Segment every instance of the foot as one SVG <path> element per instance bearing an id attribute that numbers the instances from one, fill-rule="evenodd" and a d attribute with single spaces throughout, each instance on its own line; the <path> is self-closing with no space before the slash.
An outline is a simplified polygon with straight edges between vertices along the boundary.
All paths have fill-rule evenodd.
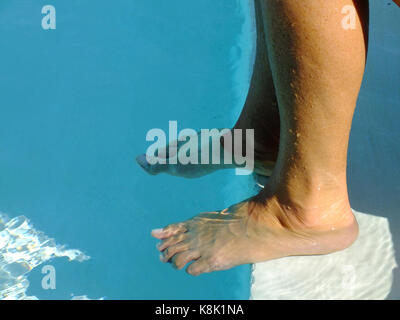
<path id="1" fill-rule="evenodd" d="M 163 241 L 157 246 L 161 253 L 160 259 L 164 262 L 171 262 L 175 268 L 182 269 L 186 264 L 193 262 L 187 267 L 187 272 L 192 275 L 198 275 L 203 273 L 232 268 L 237 265 L 260 262 L 287 256 L 302 255 L 315 255 L 326 254 L 344 249 L 352 244 L 358 235 L 358 225 L 347 201 L 339 199 L 333 203 L 315 203 L 307 208 L 301 208 L 282 204 L 275 196 L 266 196 L 266 190 L 262 190 L 259 195 L 221 211 L 202 213 L 188 221 L 168 226 L 162 229 L 153 230 L 152 235 Z"/>
<path id="2" fill-rule="evenodd" d="M 220 140 L 220 164 L 212 164 L 212 155 L 211 150 L 212 142 L 211 138 L 208 144 L 202 143 L 200 136 L 200 131 L 195 139 L 190 139 L 190 141 L 199 142 L 198 145 L 193 147 L 197 149 L 199 159 L 197 164 L 181 164 L 178 160 L 176 164 L 170 164 L 169 161 L 170 157 L 168 155 L 169 146 L 164 147 L 165 152 L 159 152 L 164 150 L 158 150 L 158 154 L 166 154 L 166 164 L 162 164 L 158 163 L 154 164 L 150 164 L 147 160 L 145 154 L 139 155 L 136 159 L 137 163 L 148 173 L 152 175 L 156 175 L 161 173 L 188 178 L 197 178 L 214 172 L 218 170 L 225 169 L 240 168 L 241 166 L 233 162 L 230 164 L 224 164 L 224 152 L 226 149 L 233 159 L 232 153 L 229 148 L 224 148 L 223 144 L 224 140 Z M 273 169 L 277 156 L 277 150 L 272 151 L 260 147 L 255 140 L 254 161 L 254 172 L 260 175 L 269 176 Z M 201 164 L 201 155 L 206 152 L 209 154 L 209 164 Z M 188 146 L 185 142 L 177 142 L 177 153 L 185 144 L 185 150 Z M 232 133 L 232 139 L 235 137 Z"/>

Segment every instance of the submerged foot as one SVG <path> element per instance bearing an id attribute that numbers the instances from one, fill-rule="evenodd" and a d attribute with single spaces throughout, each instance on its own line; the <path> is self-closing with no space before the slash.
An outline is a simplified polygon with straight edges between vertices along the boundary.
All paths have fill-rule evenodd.
<path id="1" fill-rule="evenodd" d="M 259 195 L 221 211 L 202 213 L 188 221 L 168 226 L 162 229 L 153 230 L 152 235 L 162 241 L 157 248 L 163 253 L 160 257 L 163 262 L 171 262 L 175 268 L 182 269 L 186 264 L 191 263 L 187 268 L 187 272 L 192 275 L 227 269 L 238 265 L 259 262 L 287 256 L 302 255 L 314 255 L 325 254 L 344 249 L 352 244 L 358 235 L 358 225 L 347 201 L 338 200 L 337 202 L 328 204 L 317 203 L 307 209 L 302 209 L 295 206 L 284 205 L 274 196 L 267 196 L 264 189 Z"/>
<path id="2" fill-rule="evenodd" d="M 188 178 L 197 178 L 211 173 L 215 171 L 223 169 L 242 168 L 246 166 L 246 163 L 239 163 L 235 161 L 235 157 L 231 147 L 226 147 L 226 141 L 220 137 L 218 132 L 207 141 L 202 141 L 200 132 L 189 138 L 187 142 L 173 142 L 177 145 L 175 154 L 169 154 L 169 145 L 158 150 L 155 156 L 147 156 L 144 154 L 137 156 L 136 161 L 146 172 L 152 175 L 157 175 L 161 173 Z M 259 175 L 268 176 L 271 174 L 277 157 L 277 150 L 270 148 L 270 150 L 261 147 L 255 140 L 254 155 L 254 166 L 253 171 Z M 186 152 L 195 150 L 197 154 L 197 163 L 181 163 L 177 155 L 184 150 Z M 218 162 L 213 156 L 214 152 L 212 148 L 216 146 L 220 147 L 217 156 Z M 235 145 L 234 137 L 231 130 L 224 129 L 230 133 L 232 138 L 232 145 Z M 205 163 L 203 154 L 209 160 Z M 245 150 L 245 143 L 241 141 L 241 144 Z M 155 164 L 151 164 L 148 160 L 157 162 Z M 225 151 L 228 158 L 225 158 Z M 231 162 L 225 160 L 229 158 Z"/>

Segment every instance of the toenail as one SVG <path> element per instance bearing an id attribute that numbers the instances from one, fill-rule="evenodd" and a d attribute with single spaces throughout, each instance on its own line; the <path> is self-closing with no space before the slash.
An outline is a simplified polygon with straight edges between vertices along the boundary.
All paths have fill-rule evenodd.
<path id="1" fill-rule="evenodd" d="M 152 234 L 159 233 L 163 232 L 163 229 L 161 228 L 156 228 L 158 229 L 153 229 L 151 232 Z"/>

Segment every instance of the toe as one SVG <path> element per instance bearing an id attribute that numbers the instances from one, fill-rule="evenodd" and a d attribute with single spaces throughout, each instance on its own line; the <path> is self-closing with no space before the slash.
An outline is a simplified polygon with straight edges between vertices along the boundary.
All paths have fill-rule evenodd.
<path id="1" fill-rule="evenodd" d="M 191 275 L 195 276 L 199 275 L 203 273 L 210 272 L 212 271 L 207 259 L 203 258 L 201 258 L 191 264 L 190 264 L 186 270 L 187 273 Z"/>
<path id="2" fill-rule="evenodd" d="M 186 271 L 190 274 L 193 275 L 198 275 L 202 273 L 206 273 L 216 271 L 225 270 L 231 267 L 232 267 L 223 257 L 214 255 L 215 256 L 203 257 L 196 261 L 189 266 Z"/>
<path id="3" fill-rule="evenodd" d="M 164 262 L 168 262 L 174 255 L 178 253 L 183 252 L 189 249 L 189 244 L 186 242 L 181 242 L 171 246 L 164 250 L 163 255 L 163 260 Z"/>
<path id="4" fill-rule="evenodd" d="M 148 173 L 152 175 L 156 175 L 160 173 L 164 172 L 168 170 L 168 164 L 162 164 L 158 163 L 152 164 L 149 163 L 148 159 L 145 154 L 143 154 L 136 157 L 136 159 L 137 163 Z"/>
<path id="5" fill-rule="evenodd" d="M 200 257 L 200 253 L 197 251 L 188 250 L 174 255 L 171 260 L 173 266 L 177 269 L 181 269 L 188 263 L 199 258 Z"/>
<path id="6" fill-rule="evenodd" d="M 187 237 L 187 233 L 179 233 L 178 235 L 169 237 L 157 245 L 157 249 L 160 251 L 163 251 L 167 248 L 180 242 L 185 240 Z"/>
<path id="7" fill-rule="evenodd" d="M 164 228 L 160 229 L 155 229 L 151 231 L 152 236 L 158 239 L 165 239 L 167 238 L 187 231 L 186 225 L 183 223 L 179 223 L 177 224 L 172 224 Z"/>

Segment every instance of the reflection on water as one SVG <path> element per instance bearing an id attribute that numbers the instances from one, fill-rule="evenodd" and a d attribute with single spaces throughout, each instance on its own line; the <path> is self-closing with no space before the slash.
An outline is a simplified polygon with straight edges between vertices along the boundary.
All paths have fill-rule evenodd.
<path id="1" fill-rule="evenodd" d="M 393 269 L 397 267 L 388 219 L 354 211 L 360 228 L 359 236 L 353 245 L 345 250 L 327 255 L 313 256 L 288 257 L 267 262 L 254 264 L 252 274 L 251 299 L 385 299 L 390 292 L 393 280 Z"/>
<path id="2" fill-rule="evenodd" d="M 34 229 L 29 223 L 28 219 L 24 216 L 20 216 L 10 219 L 5 215 L 0 213 L 0 300 L 11 299 L 37 299 L 37 297 L 31 296 L 27 296 L 26 292 L 29 286 L 29 282 L 27 276 L 32 269 L 53 258 L 60 257 L 66 257 L 70 260 L 83 261 L 90 258 L 78 250 L 72 249 L 65 249 L 64 246 L 57 245 L 53 239 L 49 238 L 43 233 Z M 73 298 L 80 299 L 85 296 Z"/>

